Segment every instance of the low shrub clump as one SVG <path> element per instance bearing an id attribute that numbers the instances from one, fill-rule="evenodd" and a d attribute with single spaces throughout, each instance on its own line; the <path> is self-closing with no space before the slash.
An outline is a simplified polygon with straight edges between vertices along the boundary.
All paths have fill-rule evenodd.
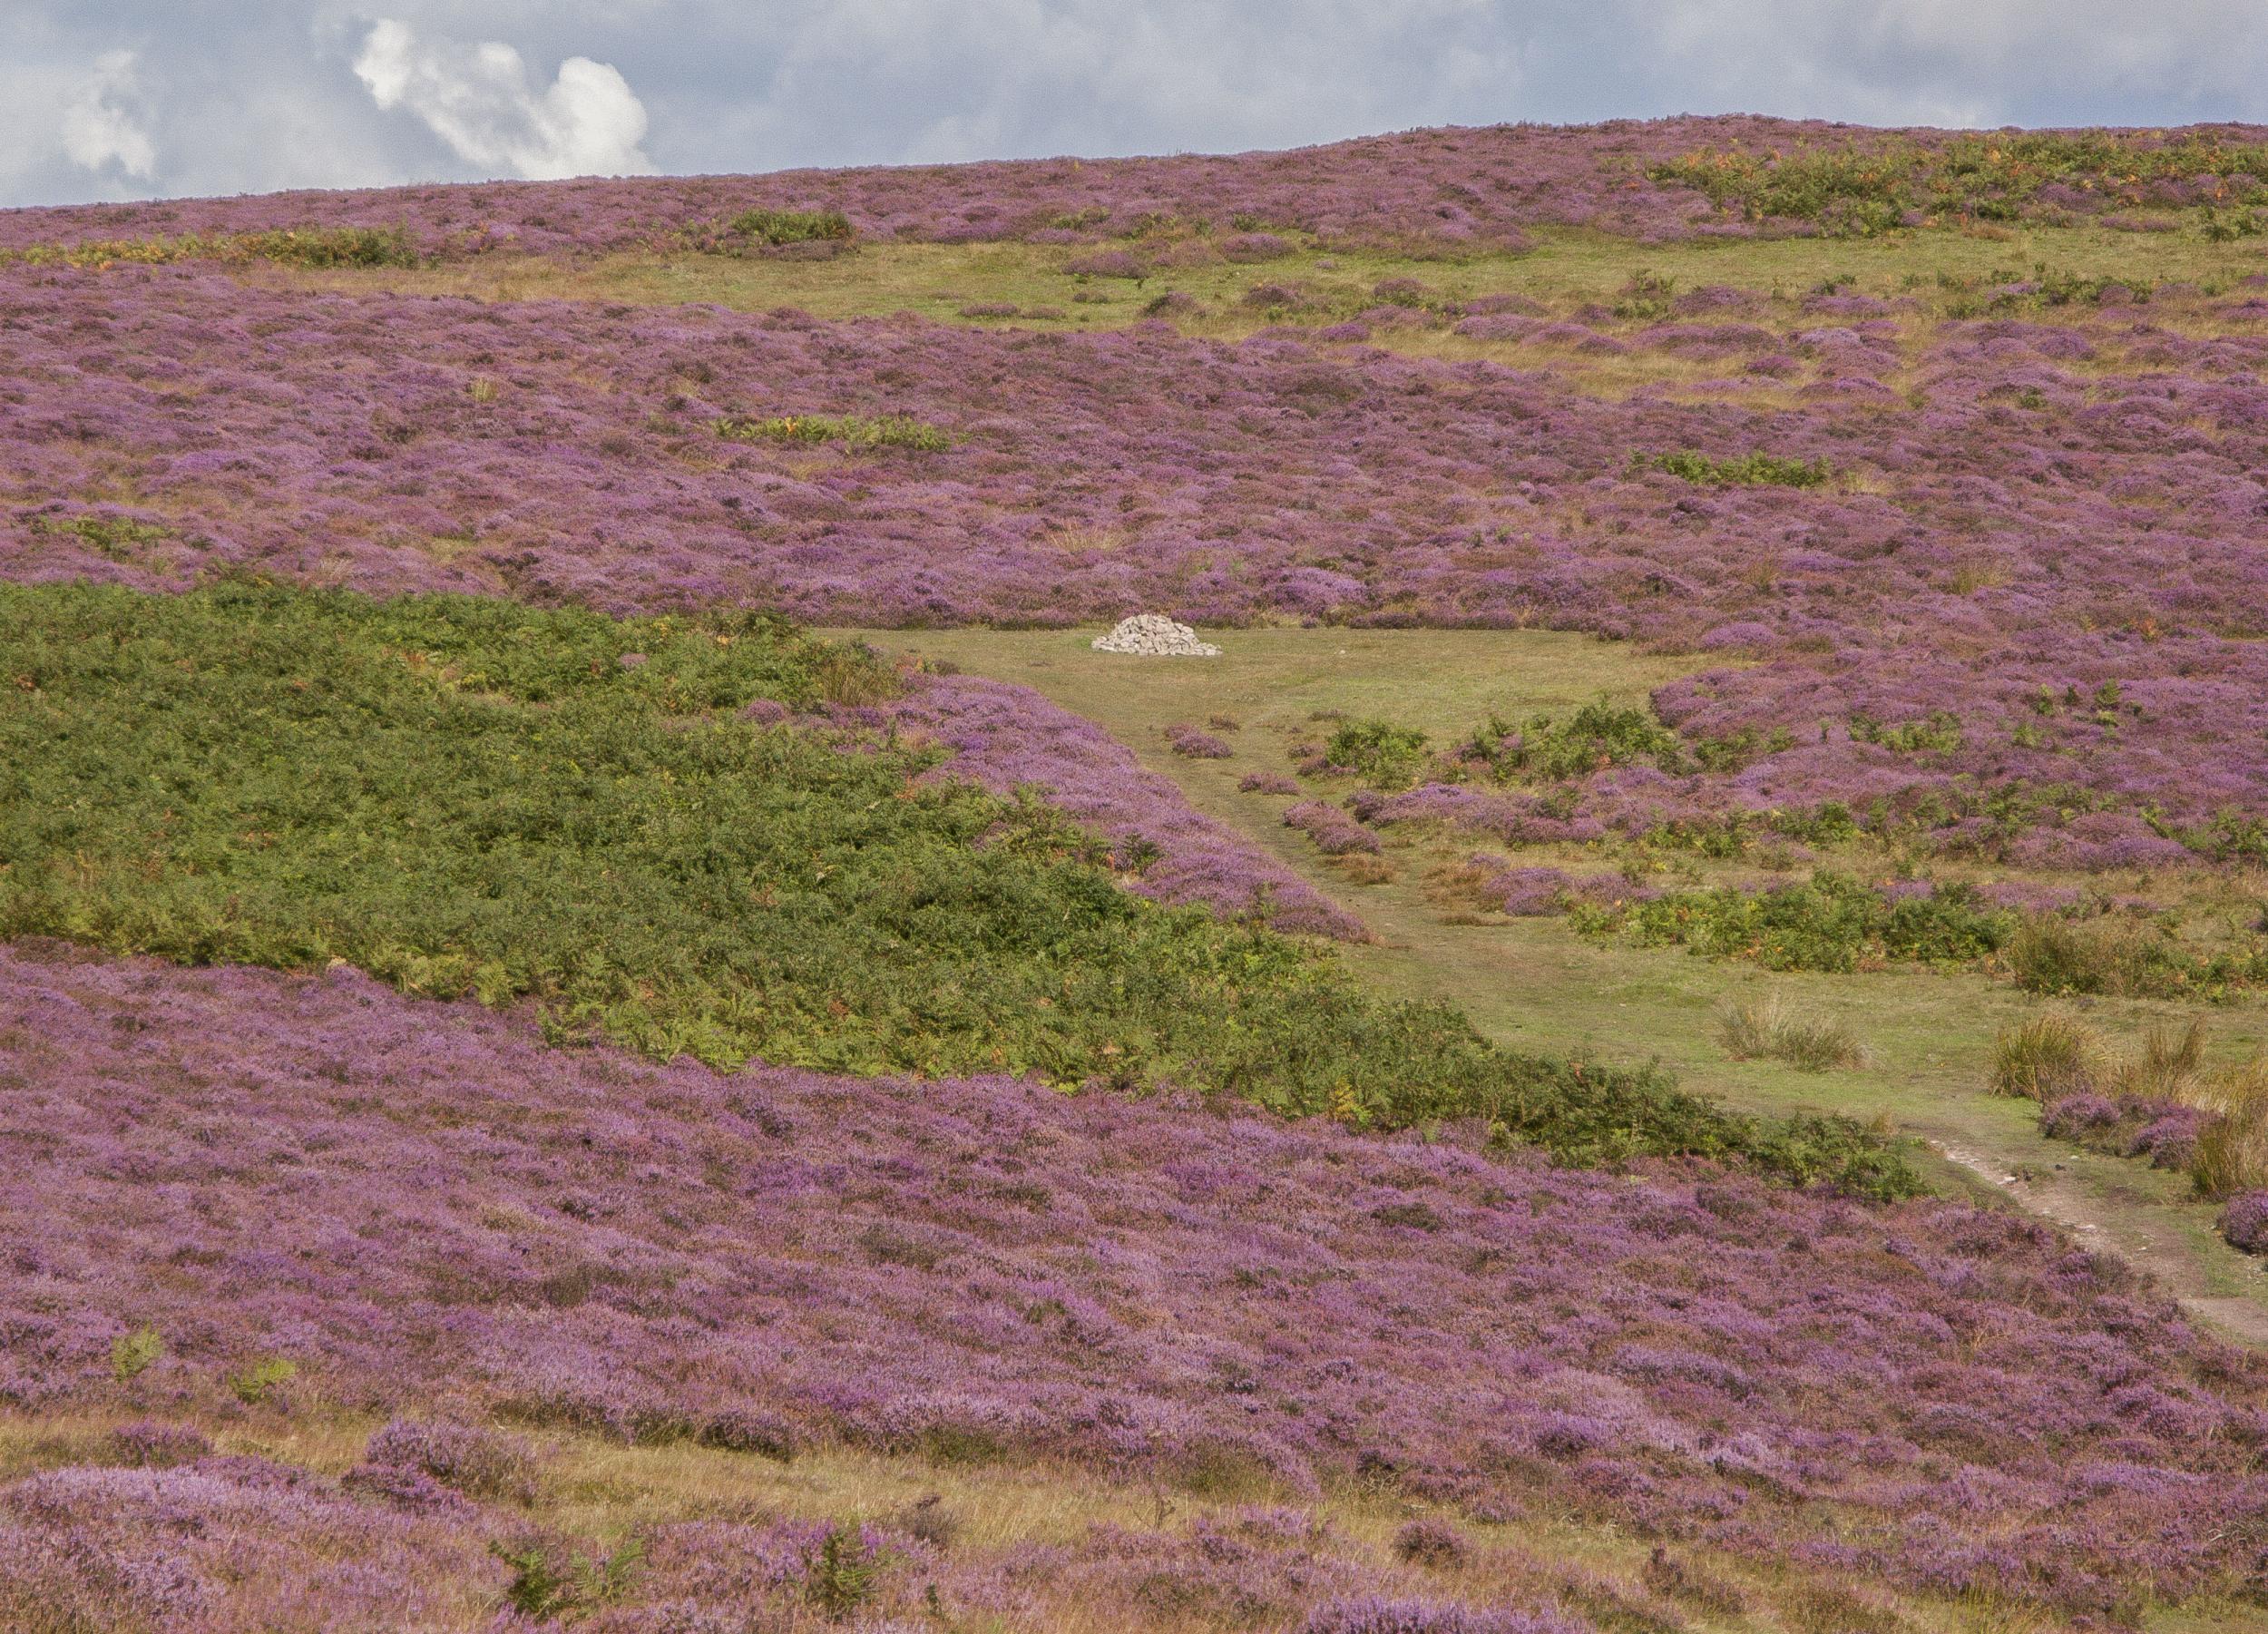
<path id="1" fill-rule="evenodd" d="M 394 600 L 233 584 L 168 597 L 75 584 L 0 588 L 0 673 L 15 678 L 0 727 L 0 937 L 58 937 L 179 961 L 315 969 L 343 960 L 409 993 L 532 1005 L 555 1040 L 605 1036 L 645 1053 L 735 1067 L 750 1060 L 862 1073 L 1009 1071 L 1069 1083 L 1179 1087 L 1377 1127 L 1468 1116 L 1579 1163 L 1671 1152 L 1750 1159 L 1782 1177 L 1895 1196 L 1916 1184 L 1901 1157 L 1849 1124 L 1768 1124 L 1732 1115 L 1659 1078 L 1497 1051 L 1447 1005 L 1375 1001 L 1329 955 L 1265 929 L 1151 903 L 1118 887 L 1100 843 L 1047 806 L 932 778 L 943 750 L 741 718 L 753 700 L 797 711 L 885 693 L 890 672 L 870 653 L 749 614 L 625 620 L 449 596 Z"/>
<path id="2" fill-rule="evenodd" d="M 1323 750 L 1322 759 L 1329 770 L 1355 774 L 1374 787 L 1388 789 L 1403 788 L 1413 782 L 1426 761 L 1427 736 L 1421 730 L 1395 726 L 1384 720 L 1366 719 L 1340 722 Z"/>
<path id="3" fill-rule="evenodd" d="M 406 230 L 360 227 L 284 229 L 220 235 L 187 234 L 136 240 L 112 240 L 0 250 L 0 263 L 100 267 L 113 265 L 158 265 L 200 260 L 236 262 L 260 260 L 315 269 L 419 267 L 424 260 Z"/>
<path id="4" fill-rule="evenodd" d="M 842 211 L 831 209 L 804 210 L 755 208 L 719 221 L 698 222 L 686 230 L 686 237 L 693 248 L 712 254 L 746 255 L 793 245 L 814 244 L 830 247 L 849 244 L 855 237 L 854 226 Z"/>
<path id="5" fill-rule="evenodd" d="M 1651 762 L 1671 770 L 1680 769 L 1683 757 L 1679 738 L 1647 708 L 1618 706 L 1601 697 L 1562 719 L 1539 714 L 1520 729 L 1495 715 L 1458 750 L 1455 758 L 1465 766 L 1477 766 L 1500 781 L 1520 778 L 1551 781 L 1577 778 L 1618 766 Z"/>
<path id="6" fill-rule="evenodd" d="M 2245 1252 L 2258 1254 L 2268 1253 L 2268 1189 L 2253 1189 L 2240 1193 L 2231 1198 L 2220 1219 L 2221 1233 L 2232 1245 Z"/>
<path id="7" fill-rule="evenodd" d="M 1694 484 L 1715 486 L 1779 486 L 1806 488 L 1824 484 L 1833 474 L 1824 458 L 1803 459 L 1782 457 L 1758 452 L 1738 456 L 1713 457 L 1690 449 L 1650 455 L 1633 455 L 1633 469 L 1658 470 Z"/>
<path id="8" fill-rule="evenodd" d="M 2027 917 L 2008 939 L 2001 957 L 2018 987 L 2042 995 L 2104 995 L 2133 997 L 2221 999 L 2235 990 L 2268 983 L 2268 949 L 2256 943 L 2211 951 L 2189 947 L 2159 928 L 2125 924 L 2088 925 L 2054 915 Z"/>
<path id="9" fill-rule="evenodd" d="M 1285 810 L 1284 824 L 1305 833 L 1324 855 L 1337 857 L 1357 853 L 1377 854 L 1382 844 L 1374 832 L 1339 807 L 1323 800 L 1307 800 L 1296 804 Z"/>
<path id="10" fill-rule="evenodd" d="M 1727 1053 L 1737 1061 L 1765 1058 L 1780 1060 L 1808 1072 L 1864 1065 L 1865 1051 L 1843 1022 L 1796 1015 L 1777 996 L 1730 1005 L 1718 1018 L 1718 1035 Z"/>
<path id="11" fill-rule="evenodd" d="M 952 445 L 951 435 L 937 426 L 905 415 L 849 416 L 723 416 L 715 422 L 716 434 L 730 441 L 789 444 L 836 444 L 852 449 L 900 448 L 928 452 L 941 451 Z"/>
<path id="12" fill-rule="evenodd" d="M 1189 723 L 1177 723 L 1165 729 L 1168 746 L 1176 755 L 1194 758 L 1221 758 L 1229 757 L 1234 751 L 1225 740 Z"/>
<path id="13" fill-rule="evenodd" d="M 2000 947 L 2016 916 L 1986 905 L 1965 886 L 1951 884 L 1925 895 L 1892 896 L 1824 869 L 1810 881 L 1753 893 L 1725 885 L 1675 892 L 1654 898 L 1600 905 L 1569 903 L 1569 919 L 1585 934 L 1618 936 L 1639 946 L 1683 945 L 1711 957 L 1747 960 L 1772 970 L 1851 973 L 1865 964 L 1894 962 L 1949 965 L 1972 964 Z"/>

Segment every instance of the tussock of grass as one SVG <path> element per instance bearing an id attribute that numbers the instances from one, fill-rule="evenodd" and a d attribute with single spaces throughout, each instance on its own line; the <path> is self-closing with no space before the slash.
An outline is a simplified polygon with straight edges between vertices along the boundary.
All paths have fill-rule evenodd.
<path id="1" fill-rule="evenodd" d="M 1760 1000 L 1735 1003 L 1720 1013 L 1717 1022 L 1719 1038 L 1728 1054 L 1737 1062 L 1761 1058 L 1779 1060 L 1807 1072 L 1857 1068 L 1865 1064 L 1866 1052 L 1844 1022 L 1798 1015 L 1777 995 Z"/>
<path id="2" fill-rule="evenodd" d="M 2045 1013 L 2002 1030 L 1993 1042 L 1990 1072 L 1991 1088 L 1999 1094 L 2024 1097 L 2045 1102 L 2089 1088 L 2101 1079 L 2110 1064 L 2110 1052 L 2101 1035 L 2087 1024 L 2061 1013 Z"/>

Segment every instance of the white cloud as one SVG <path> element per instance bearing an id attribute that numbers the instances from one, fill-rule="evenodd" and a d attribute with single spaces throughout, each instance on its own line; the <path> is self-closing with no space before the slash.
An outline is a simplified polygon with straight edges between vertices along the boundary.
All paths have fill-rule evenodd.
<path id="1" fill-rule="evenodd" d="M 156 161 L 155 145 L 145 129 L 122 103 L 139 94 L 135 53 L 118 49 L 101 55 L 62 112 L 58 132 L 64 154 L 75 164 L 97 173 L 112 169 L 129 176 L 146 180 L 152 174 Z"/>
<path id="2" fill-rule="evenodd" d="M 2253 0 L 0 0 L 0 203 L 594 171 L 743 171 L 796 165 L 1281 146 L 1416 125 L 1742 111 L 1896 123 L 2165 123 L 2268 117 L 2268 3 Z"/>
<path id="3" fill-rule="evenodd" d="M 491 41 L 472 46 L 421 43 L 406 24 L 385 19 L 372 26 L 353 67 L 380 110 L 406 109 L 424 122 L 459 159 L 489 173 L 544 180 L 581 175 L 650 173 L 656 168 L 640 147 L 648 127 L 644 107 L 617 69 L 580 55 L 565 59 L 550 87 L 536 93 L 519 53 L 509 44 Z"/>

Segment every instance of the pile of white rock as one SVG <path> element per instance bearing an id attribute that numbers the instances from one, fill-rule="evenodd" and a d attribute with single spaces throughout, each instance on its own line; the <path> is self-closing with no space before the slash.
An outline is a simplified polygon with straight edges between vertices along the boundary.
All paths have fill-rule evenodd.
<path id="1" fill-rule="evenodd" d="M 1121 621 L 1108 634 L 1095 639 L 1091 644 L 1094 651 L 1149 656 L 1178 656 L 1199 657 L 1219 656 L 1220 647 L 1202 641 L 1193 628 L 1158 614 L 1139 614 Z"/>

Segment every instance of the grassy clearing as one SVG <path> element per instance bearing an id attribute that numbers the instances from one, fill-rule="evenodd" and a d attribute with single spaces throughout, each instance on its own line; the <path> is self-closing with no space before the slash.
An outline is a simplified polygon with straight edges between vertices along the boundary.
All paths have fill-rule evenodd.
<path id="1" fill-rule="evenodd" d="M 1727 286 L 1795 305 L 1812 293 L 1919 297 L 1926 311 L 1966 313 L 2002 285 L 2023 280 L 2054 292 L 2081 279 L 2142 289 L 2167 283 L 2224 289 L 2268 266 L 2262 240 L 2214 241 L 2196 230 L 2141 234 L 2087 225 L 1900 232 L 1867 239 L 1710 240 L 1646 246 L 1577 229 L 1540 231 L 1532 252 L 1424 259 L 1366 251 L 1320 252 L 1308 245 L 1260 265 L 1218 262 L 1161 269 L 1139 280 L 1075 274 L 1065 269 L 1079 250 L 1020 244 L 870 244 L 828 260 L 705 256 L 619 255 L 580 265 L 517 257 L 431 268 L 305 272 L 273 267 L 247 274 L 358 288 L 389 287 L 505 299 L 560 298 L 655 304 L 712 301 L 748 311 L 791 306 L 830 319 L 904 311 L 934 321 L 1062 330 L 1120 327 L 1156 317 L 1188 332 L 1231 339 L 1285 321 L 1319 325 L 1407 297 L 1379 296 L 1380 284 L 1413 279 L 1435 304 L 1512 295 L 1562 315 L 1594 308 L 1609 328 L 1667 317 L 1676 292 Z M 1519 344 L 1467 339 L 1438 331 L 1380 329 L 1375 345 L 1453 356 L 1520 356 Z M 1592 364 L 1557 352 L 1559 366 L 1581 373 L 1630 367 L 1721 376 L 1724 366 L 1659 358 Z M 1271 288 L 1295 289 L 1303 299 L 1297 310 L 1250 300 Z M 1152 310 L 1166 293 L 1188 296 L 1190 306 Z M 1634 268 L 1654 301 L 1633 305 Z M 2155 321 L 2178 322 L 2178 301 L 2153 312 Z"/>
<path id="2" fill-rule="evenodd" d="M 1491 712 L 1511 719 L 1569 712 L 1600 696 L 1625 707 L 1695 663 L 1556 632 L 1254 630 L 1231 633 L 1223 657 L 1184 666 L 1090 653 L 1086 631 L 871 631 L 874 641 L 1031 686 L 1103 725 L 1185 789 L 1197 807 L 1232 824 L 1362 915 L 1380 940 L 1344 956 L 1382 992 L 1433 994 L 1458 1004 L 1490 1036 L 1581 1060 L 1659 1061 L 1688 1086 L 1749 1111 L 1827 1112 L 1886 1121 L 1948 1153 L 1929 1165 L 1940 1184 L 2022 1202 L 2153 1270 L 2204 1316 L 2268 1340 L 2268 1277 L 2216 1237 L 2214 1208 L 2195 1201 L 2188 1178 L 2083 1150 L 2043 1149 L 2030 1105 L 1991 1093 L 1988 1081 L 1995 1034 L 2040 1011 L 2039 1000 L 1978 974 L 1915 968 L 1779 974 L 1579 935 L 1561 920 L 1491 922 L 1444 911 L 1425 886 L 1432 843 L 1409 831 L 1384 830 L 1384 856 L 1399 877 L 1354 892 L 1305 837 L 1279 821 L 1290 796 L 1240 791 L 1246 775 L 1286 771 L 1285 743 L 1330 735 L 1316 711 L 1391 719 L 1452 742 Z M 1870 1060 L 1853 1070 L 1813 1074 L 1771 1058 L 1728 1061 L 1714 1031 L 1719 1012 L 1771 993 L 1820 1018 L 1862 1018 Z M 1230 711 L 1244 724 L 1230 758 L 1194 761 L 1172 755 L 1156 734 L 1161 724 L 1214 710 Z M 2102 1027 L 2133 1032 L 2200 1013 L 2204 1005 L 2177 1001 L 2087 995 L 2066 1006 Z M 2235 1062 L 2268 1044 L 2268 1001 L 2249 993 L 2211 1009 L 2214 1058 Z M 1598 866 L 1597 855 L 1547 851 L 1540 861 Z"/>
<path id="3" fill-rule="evenodd" d="M 876 702 L 895 678 L 866 648 L 817 640 L 755 615 L 628 620 L 451 596 L 396 601 L 237 585 L 169 598 L 94 585 L 0 588 L 0 937 L 54 936 L 184 961 L 314 969 L 340 959 L 413 993 L 536 1004 L 555 1037 L 601 1035 L 663 1060 L 684 1053 L 728 1069 L 753 1060 L 860 1073 L 1011 1071 L 1064 1086 L 1184 1087 L 1369 1126 L 1472 1116 L 1577 1163 L 1667 1152 L 1752 1159 L 1770 1173 L 1895 1196 L 1914 1183 L 1899 1159 L 1852 1126 L 1761 1123 L 1677 1091 L 1649 1071 L 1600 1071 L 1499 1050 L 1438 1001 L 1378 1001 L 1328 953 L 1193 908 L 1167 908 L 1119 889 L 1097 843 L 1049 807 L 927 777 L 943 757 L 884 737 L 848 753 L 826 733 L 738 719 L 748 703 Z"/>

